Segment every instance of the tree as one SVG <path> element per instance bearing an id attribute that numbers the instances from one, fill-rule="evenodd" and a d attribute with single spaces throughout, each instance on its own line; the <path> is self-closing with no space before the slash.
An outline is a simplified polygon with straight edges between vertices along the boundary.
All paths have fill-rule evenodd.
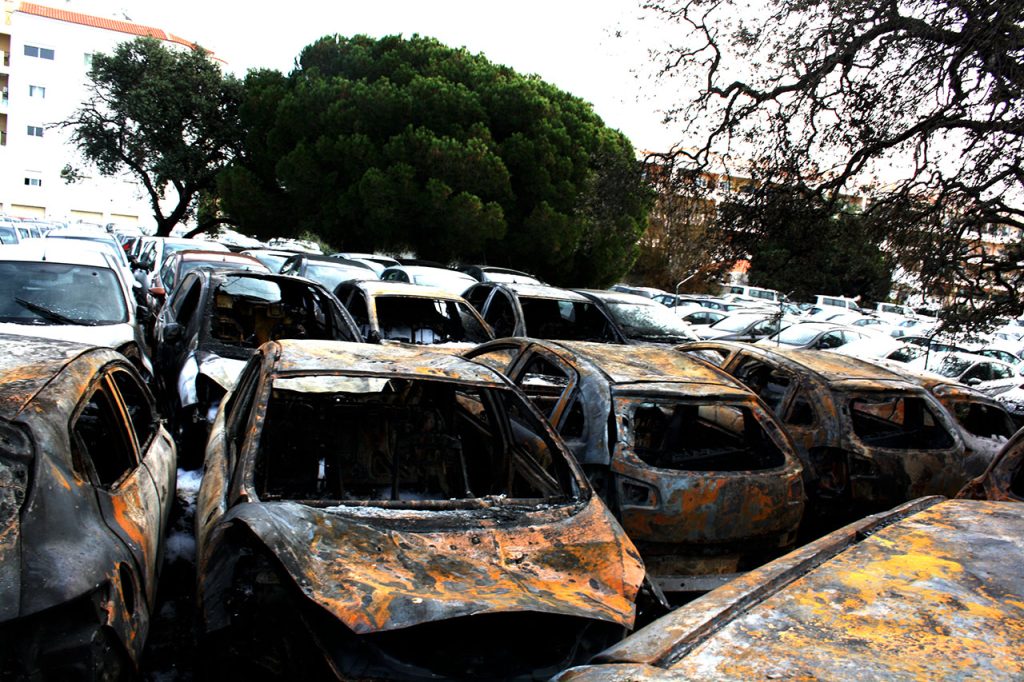
<path id="1" fill-rule="evenodd" d="M 893 250 L 917 255 L 924 284 L 951 283 L 975 320 L 1000 312 L 1021 313 L 1024 302 L 1019 296 L 1024 215 L 1024 101 L 1024 6 L 1017 0 L 762 0 L 752 4 L 735 0 L 680 0 L 648 3 L 647 8 L 682 28 L 677 43 L 656 53 L 661 75 L 688 78 L 698 94 L 668 114 L 669 119 L 685 121 L 684 133 L 701 142 L 687 155 L 705 164 L 714 149 L 753 160 L 764 182 L 792 187 L 834 204 L 853 191 L 867 196 L 870 221 L 887 226 Z M 982 233 L 1002 232 L 1007 244 L 996 252 L 982 246 Z"/>
<path id="2" fill-rule="evenodd" d="M 223 209 L 249 232 L 264 236 L 313 231 L 344 251 L 412 251 L 423 258 L 485 262 L 530 270 L 552 282 L 601 285 L 612 282 L 631 265 L 645 221 L 649 198 L 630 142 L 620 133 L 606 127 L 587 103 L 544 82 L 427 38 L 325 37 L 303 50 L 292 73 L 252 72 L 246 80 L 246 99 L 240 111 L 247 131 L 244 154 L 219 180 Z"/>
<path id="3" fill-rule="evenodd" d="M 86 160 L 94 164 L 102 175 L 116 175 L 126 172 L 136 177 L 145 189 L 157 223 L 157 235 L 166 236 L 176 225 L 199 216 L 198 226 L 190 234 L 202 232 L 226 221 L 213 210 L 198 211 L 201 198 L 216 187 L 216 176 L 237 153 L 242 139 L 237 113 L 241 97 L 241 81 L 224 74 L 203 48 L 185 50 L 169 49 L 158 40 L 146 37 L 120 44 L 111 55 L 95 54 L 89 74 L 91 97 L 62 125 L 71 129 L 71 138 Z M 166 212 L 162 204 L 171 189 L 173 203 Z M 78 171 L 69 166 L 64 175 L 72 181 Z"/>
<path id="4" fill-rule="evenodd" d="M 812 300 L 817 293 L 859 297 L 866 302 L 887 300 L 896 259 L 884 249 L 885 234 L 870 218 L 849 206 L 836 207 L 814 195 L 805 195 L 786 187 L 761 186 L 748 195 L 723 203 L 719 210 L 719 225 L 730 237 L 730 245 L 736 255 L 750 258 L 750 284 L 780 290 L 795 300 Z"/>
<path id="5" fill-rule="evenodd" d="M 646 160 L 648 180 L 656 190 L 656 199 L 649 217 L 649 225 L 639 243 L 639 255 L 627 278 L 627 282 L 655 287 L 674 292 L 681 283 L 685 283 L 684 292 L 707 291 L 717 294 L 723 275 L 736 257 L 717 219 L 718 213 L 707 179 L 693 172 L 692 168 L 675 166 L 674 162 L 652 155 Z"/>

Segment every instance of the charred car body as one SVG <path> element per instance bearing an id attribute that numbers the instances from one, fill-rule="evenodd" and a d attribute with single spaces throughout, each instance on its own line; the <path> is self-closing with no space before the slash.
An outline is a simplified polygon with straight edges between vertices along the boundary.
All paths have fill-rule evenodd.
<path id="1" fill-rule="evenodd" d="M 1018 431 L 1003 447 L 997 454 L 984 473 L 968 483 L 958 495 L 958 498 L 982 500 L 1024 502 L 1024 429 Z"/>
<path id="2" fill-rule="evenodd" d="M 668 614 L 598 656 L 592 666 L 570 670 L 556 678 L 561 682 L 674 680 L 859 679 L 883 680 L 954 679 L 1016 680 L 1024 676 L 1024 627 L 1024 579 L 1019 569 L 1024 557 L 1024 506 L 929 497 L 846 526 Z"/>
<path id="3" fill-rule="evenodd" d="M 495 337 L 528 336 L 535 338 L 585 340 L 609 343 L 627 343 L 627 339 L 597 303 L 576 292 L 545 285 L 513 283 L 482 282 L 469 287 L 463 295 L 481 314 L 494 331 Z"/>
<path id="4" fill-rule="evenodd" d="M 876 359 L 875 363 L 922 386 L 934 395 L 948 412 L 957 426 L 965 446 L 964 471 L 965 476 L 972 479 L 984 473 L 997 454 L 1017 430 L 1010 415 L 1001 403 L 977 389 L 951 381 L 940 375 L 911 369 L 904 363 Z"/>
<path id="5" fill-rule="evenodd" d="M 119 679 L 136 671 L 155 603 L 157 575 L 163 556 L 163 537 L 175 488 L 175 449 L 169 434 L 162 428 L 150 393 L 128 360 L 111 349 L 0 334 L 0 679 Z"/>
<path id="6" fill-rule="evenodd" d="M 240 667 L 260 675 L 331 675 L 356 679 L 549 676 L 573 661 L 592 655 L 608 636 L 617 640 L 634 621 L 635 597 L 645 574 L 636 551 L 562 444 L 521 393 L 497 372 L 457 357 L 409 347 L 299 341 L 266 343 L 249 363 L 218 416 L 210 437 L 197 513 L 198 573 L 201 625 L 213 662 L 238 675 Z"/>
<path id="7" fill-rule="evenodd" d="M 772 414 L 744 387 L 724 372 L 666 348 L 502 338 L 471 351 L 465 356 L 496 368 L 517 384 L 549 419 L 608 502 L 639 549 L 652 580 L 667 592 L 706 591 L 778 555 L 794 543 L 804 507 L 801 467 L 790 442 Z"/>
<path id="8" fill-rule="evenodd" d="M 683 352 L 711 361 L 750 387 L 776 413 L 791 436 L 804 466 L 804 481 L 809 503 L 805 518 L 808 528 L 824 531 L 865 515 L 926 494 L 955 495 L 967 480 L 963 470 L 964 447 L 956 426 L 947 412 L 927 390 L 881 367 L 834 353 L 815 351 L 779 351 L 753 345 L 722 342 L 700 342 L 677 347 Z"/>
<path id="9" fill-rule="evenodd" d="M 490 329 L 473 307 L 462 297 L 437 288 L 398 282 L 387 282 L 376 280 L 351 280 L 340 284 L 334 290 L 335 295 L 351 314 L 363 337 L 370 342 L 388 340 L 425 345 L 453 344 L 474 345 L 490 340 L 492 336 Z"/>
<path id="10" fill-rule="evenodd" d="M 361 340 L 349 315 L 328 291 L 315 282 L 294 277 L 247 272 L 225 272 L 201 269 L 187 274 L 159 314 L 154 330 L 156 341 L 155 365 L 157 378 L 169 417 L 177 433 L 185 462 L 193 465 L 192 458 L 201 455 L 208 429 L 222 397 L 233 385 L 245 362 L 257 347 L 268 340 L 282 338 L 307 338 L 355 341 Z"/>

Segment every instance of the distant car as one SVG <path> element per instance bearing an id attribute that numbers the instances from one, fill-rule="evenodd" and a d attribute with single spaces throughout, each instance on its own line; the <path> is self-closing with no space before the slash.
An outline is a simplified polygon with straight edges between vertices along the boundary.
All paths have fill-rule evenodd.
<path id="1" fill-rule="evenodd" d="M 341 282 L 334 290 L 334 295 L 351 314 L 364 339 L 371 342 L 384 341 L 397 341 L 421 345 L 458 344 L 477 345 L 493 338 L 491 330 L 473 307 L 463 298 L 440 289 L 397 282 L 384 282 L 375 280 Z"/>
<path id="2" fill-rule="evenodd" d="M 788 326 L 778 332 L 758 341 L 759 345 L 784 348 L 788 350 L 804 349 L 821 350 L 829 350 L 838 348 L 848 343 L 866 338 L 870 335 L 850 326 L 828 322 L 802 322 Z"/>
<path id="3" fill-rule="evenodd" d="M 727 313 L 706 308 L 697 304 L 681 306 L 674 307 L 673 311 L 682 321 L 687 323 L 694 327 L 707 327 L 721 320 L 727 316 Z M 697 334 L 697 329 L 693 331 Z"/>
<path id="4" fill-rule="evenodd" d="M 587 340 L 608 343 L 626 343 L 625 338 L 614 323 L 597 303 L 576 292 L 546 285 L 481 282 L 466 290 L 464 296 L 480 313 L 493 330 L 496 337 L 518 336 L 549 339 Z"/>
<path id="5" fill-rule="evenodd" d="M 180 251 L 191 250 L 229 252 L 228 248 L 220 243 L 201 241 L 196 239 L 168 237 L 152 237 L 146 236 L 140 238 L 130 255 L 133 268 L 136 272 L 136 278 L 147 289 L 156 285 L 153 280 L 162 269 L 166 260 L 173 254 Z"/>
<path id="6" fill-rule="evenodd" d="M 213 426 L 198 503 L 197 528 L 199 634 L 211 679 L 453 679 L 544 679 L 617 640 L 634 622 L 644 570 L 633 546 L 562 443 L 524 396 L 496 371 L 464 359 L 416 347 L 283 340 L 263 345 L 247 366 Z"/>
<path id="7" fill-rule="evenodd" d="M 803 514 L 804 498 L 800 462 L 777 420 L 750 391 L 726 373 L 665 347 L 501 338 L 465 353 L 466 357 L 495 368 L 521 388 L 562 437 L 639 549 L 652 580 L 665 592 L 707 591 L 792 547 Z"/>
<path id="8" fill-rule="evenodd" d="M 439 288 L 454 294 L 461 295 L 470 287 L 477 283 L 476 279 L 465 273 L 445 268 L 421 265 L 400 265 L 387 268 L 380 274 L 380 279 L 384 281 L 400 282 Z"/>
<path id="9" fill-rule="evenodd" d="M 988 392 L 1013 386 L 1020 382 L 1014 366 L 989 357 L 969 353 L 947 352 L 921 356 L 907 363 L 913 369 L 929 371 L 965 385 L 975 387 L 984 392 Z"/>
<path id="10" fill-rule="evenodd" d="M 636 295 L 652 299 L 658 296 L 663 296 L 669 292 L 653 287 L 637 286 L 619 283 L 612 286 L 608 289 L 611 291 Z"/>
<path id="11" fill-rule="evenodd" d="M 777 304 L 785 301 L 787 296 L 776 290 L 766 288 L 743 285 L 723 285 L 721 288 L 721 295 L 725 296 L 731 294 L 738 295 L 750 300 L 754 300 L 764 302 L 771 304 Z"/>
<path id="12" fill-rule="evenodd" d="M 871 361 L 882 359 L 893 360 L 897 362 L 906 362 L 922 355 L 927 351 L 923 348 L 913 344 L 907 344 L 897 338 L 874 335 L 851 341 L 827 351 Z"/>
<path id="13" fill-rule="evenodd" d="M 156 608 L 157 582 L 175 489 L 175 449 L 171 438 L 163 427 L 152 396 L 134 367 L 112 349 L 74 343 L 0 334 L 0 630 L 0 677 L 7 679 L 115 680 L 135 678 Z"/>
<path id="14" fill-rule="evenodd" d="M 352 279 L 378 279 L 377 274 L 369 265 L 357 261 L 319 255 L 303 253 L 298 253 L 289 257 L 281 267 L 278 273 L 313 280 L 319 283 L 331 292 L 339 283 Z"/>
<path id="15" fill-rule="evenodd" d="M 777 313 L 763 312 L 735 312 L 713 324 L 699 330 L 695 333 L 702 339 L 708 339 L 751 342 L 766 338 L 778 332 L 780 328 L 788 326 L 788 323 L 783 322 Z"/>
<path id="16" fill-rule="evenodd" d="M 359 262 L 371 268 L 375 273 L 379 277 L 386 268 L 400 265 L 399 261 L 391 257 L 379 254 L 374 254 L 351 252 L 339 252 L 330 255 L 333 257 Z"/>
<path id="17" fill-rule="evenodd" d="M 466 265 L 457 268 L 462 272 L 466 273 L 478 281 L 485 282 L 522 283 L 529 284 L 542 284 L 541 280 L 533 275 L 514 269 L 483 265 Z"/>
<path id="18" fill-rule="evenodd" d="M 611 682 L 615 680 L 894 680 L 1019 679 L 1024 676 L 1023 637 L 1021 625 L 1024 584 L 1019 567 L 1024 561 L 1024 505 L 928 497 L 858 521 L 797 550 L 669 613 L 598 655 L 590 666 L 569 670 L 556 677 L 557 682 Z"/>
<path id="19" fill-rule="evenodd" d="M 620 333 L 628 343 L 648 343 L 675 344 L 699 338 L 688 325 L 684 323 L 668 308 L 650 298 L 633 294 L 604 290 L 577 289 L 576 292 L 597 303 L 617 327 Z"/>
<path id="20" fill-rule="evenodd" d="M 295 255 L 295 252 L 283 250 L 260 248 L 240 250 L 241 254 L 255 258 L 265 265 L 271 273 L 279 273 L 280 269 L 287 259 Z"/>
<path id="21" fill-rule="evenodd" d="M 78 342 L 113 348 L 127 357 L 145 378 L 151 378 L 153 369 L 144 338 L 145 334 L 134 295 L 122 276 L 118 264 L 107 252 L 83 248 L 66 240 L 32 240 L 0 249 L 0 332 Z"/>
<path id="22" fill-rule="evenodd" d="M 804 484 L 809 498 L 804 527 L 811 531 L 829 530 L 858 517 L 928 494 L 954 495 L 968 480 L 963 470 L 964 445 L 952 417 L 926 389 L 878 366 L 834 353 L 801 350 L 787 351 L 765 346 L 716 341 L 680 345 L 679 350 L 713 362 L 753 390 L 778 416 L 793 440 L 804 467 Z"/>
<path id="23" fill-rule="evenodd" d="M 324 287 L 309 280 L 258 272 L 200 269 L 187 274 L 161 311 L 154 328 L 157 382 L 166 405 L 165 412 L 178 439 L 183 460 L 191 469 L 201 463 L 209 425 L 213 422 L 222 397 L 232 388 L 245 362 L 261 344 L 269 340 L 299 338 L 357 341 L 362 340 L 350 316 Z"/>

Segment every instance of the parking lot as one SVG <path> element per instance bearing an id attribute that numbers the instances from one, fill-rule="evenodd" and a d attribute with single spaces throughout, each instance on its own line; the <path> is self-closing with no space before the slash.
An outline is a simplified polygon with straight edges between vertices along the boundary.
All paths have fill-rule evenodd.
<path id="1" fill-rule="evenodd" d="M 303 244 L 241 250 L 211 241 L 130 236 L 71 226 L 0 247 L 0 503 L 0 579 L 14 626 L 0 649 L 1 677 L 190 679 L 206 676 L 371 679 L 609 679 L 615 675 L 658 676 L 660 670 L 747 670 L 751 676 L 847 676 L 883 625 L 904 650 L 916 641 L 928 664 L 886 650 L 872 674 L 938 676 L 963 667 L 961 646 L 969 646 L 972 669 L 1020 675 L 1022 580 L 1015 566 L 1000 580 L 985 578 L 1023 557 L 1019 439 L 1024 327 L 1011 320 L 986 337 L 947 336 L 934 318 L 904 306 L 823 295 L 801 305 L 766 289 L 688 295 L 618 286 L 608 291 L 555 287 L 523 272 L 475 264 L 457 268 L 372 254 L 320 254 Z M 825 631 L 831 657 L 804 657 L 787 668 L 785 649 L 766 665 L 736 668 L 722 648 L 767 637 L 757 617 L 801 637 Z M 808 610 L 770 607 L 771 595 L 797 580 Z M 750 616 L 723 646 L 710 640 L 711 625 L 741 612 Z M 956 543 L 933 532 L 934 527 L 955 529 Z"/>

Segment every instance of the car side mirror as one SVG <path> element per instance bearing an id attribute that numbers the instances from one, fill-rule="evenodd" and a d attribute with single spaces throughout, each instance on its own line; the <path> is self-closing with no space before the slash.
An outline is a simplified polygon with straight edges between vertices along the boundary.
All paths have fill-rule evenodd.
<path id="1" fill-rule="evenodd" d="M 977 377 L 973 377 L 966 380 L 965 383 L 968 386 L 977 386 L 982 383 L 982 379 Z"/>

